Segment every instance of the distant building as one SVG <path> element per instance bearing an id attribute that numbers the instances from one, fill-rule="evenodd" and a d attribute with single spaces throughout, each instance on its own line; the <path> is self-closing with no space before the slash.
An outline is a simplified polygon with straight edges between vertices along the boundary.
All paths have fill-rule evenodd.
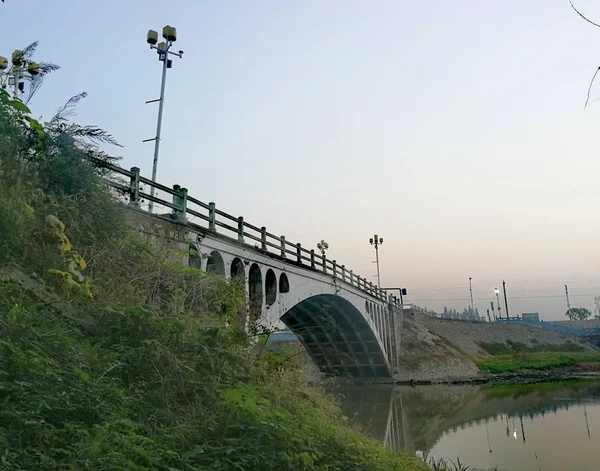
<path id="1" fill-rule="evenodd" d="M 537 313 L 524 313 L 522 314 L 522 318 L 523 320 L 536 321 L 540 321 L 539 313 L 535 312 Z"/>

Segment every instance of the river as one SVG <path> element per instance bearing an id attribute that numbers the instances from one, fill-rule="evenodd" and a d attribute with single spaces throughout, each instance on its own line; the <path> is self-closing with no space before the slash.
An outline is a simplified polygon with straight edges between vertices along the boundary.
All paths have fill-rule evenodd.
<path id="1" fill-rule="evenodd" d="M 489 385 L 483 386 L 459 385 L 389 386 L 341 386 L 335 391 L 340 394 L 342 411 L 358 423 L 369 434 L 382 441 L 387 448 L 411 452 L 429 459 L 458 459 L 472 469 L 484 470 L 493 469 L 515 471 L 591 471 L 600 470 L 600 381 L 572 381 L 559 383 L 545 383 L 530 385 Z"/>

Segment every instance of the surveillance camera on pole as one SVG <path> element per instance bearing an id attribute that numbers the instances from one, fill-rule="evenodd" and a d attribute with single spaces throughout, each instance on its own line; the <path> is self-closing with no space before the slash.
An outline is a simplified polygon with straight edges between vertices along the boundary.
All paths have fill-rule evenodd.
<path id="1" fill-rule="evenodd" d="M 166 77 L 166 72 L 168 68 L 172 68 L 172 60 L 168 58 L 171 55 L 182 58 L 183 52 L 181 49 L 177 53 L 170 50 L 177 38 L 177 32 L 176 28 L 169 25 L 163 26 L 162 36 L 165 41 L 158 43 L 158 32 L 150 29 L 147 34 L 147 42 L 151 48 L 157 51 L 159 61 L 163 62 L 162 67 L 162 75 L 160 97 L 159 99 L 151 100 L 145 103 L 159 102 L 156 136 L 153 138 L 144 140 L 143 142 L 155 141 L 152 175 L 152 182 L 156 182 L 156 176 L 160 142 L 165 89 Z M 149 196 L 154 197 L 155 189 L 152 185 Z M 152 212 L 153 204 L 152 199 L 149 203 L 149 211 Z"/>

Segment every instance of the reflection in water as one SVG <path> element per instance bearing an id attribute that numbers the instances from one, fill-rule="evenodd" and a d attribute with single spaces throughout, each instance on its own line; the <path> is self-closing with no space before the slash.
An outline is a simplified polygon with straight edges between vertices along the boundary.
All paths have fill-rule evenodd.
<path id="1" fill-rule="evenodd" d="M 461 459 L 475 468 L 486 469 L 495 465 L 500 469 L 520 470 L 541 469 L 545 471 L 600 469 L 600 437 L 594 437 L 593 428 L 600 426 L 600 382 L 571 382 L 524 385 L 475 386 L 467 385 L 395 386 L 342 386 L 336 391 L 342 395 L 341 407 L 346 415 L 353 418 L 390 449 L 407 451 L 437 458 Z"/>

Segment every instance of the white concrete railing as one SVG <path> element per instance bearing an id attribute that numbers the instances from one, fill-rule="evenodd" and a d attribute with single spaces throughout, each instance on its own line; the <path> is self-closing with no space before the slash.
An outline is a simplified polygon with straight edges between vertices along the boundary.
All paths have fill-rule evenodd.
<path id="1" fill-rule="evenodd" d="M 394 296 L 387 296 L 386 292 L 342 265 L 324 255 L 316 254 L 314 249 L 308 250 L 299 243 L 293 243 L 286 240 L 285 236 L 278 237 L 267 231 L 266 227 L 258 227 L 248 223 L 241 217 L 236 217 L 217 209 L 215 203 L 211 202 L 207 204 L 188 195 L 188 190 L 177 185 L 170 188 L 140 176 L 140 169 L 136 167 L 127 170 L 119 166 L 94 159 L 96 164 L 110 171 L 129 179 L 129 185 L 110 178 L 107 179 L 108 184 L 129 198 L 129 203 L 139 207 L 143 200 L 150 201 L 171 209 L 173 219 L 188 223 L 191 216 L 198 226 L 243 244 L 313 270 L 321 271 L 349 284 L 378 299 L 390 302 L 397 307 L 401 307 L 399 300 Z M 152 196 L 149 192 L 142 191 L 141 184 L 146 185 L 171 196 L 172 200 L 168 201 L 158 196 Z"/>

